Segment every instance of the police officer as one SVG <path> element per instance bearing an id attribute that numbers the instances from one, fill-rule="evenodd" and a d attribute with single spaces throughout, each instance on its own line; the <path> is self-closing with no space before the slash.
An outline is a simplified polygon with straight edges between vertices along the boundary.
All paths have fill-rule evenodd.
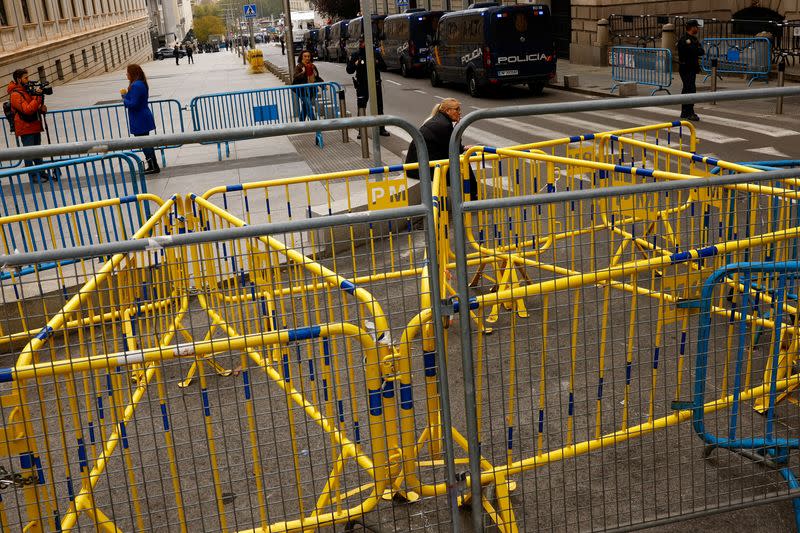
<path id="1" fill-rule="evenodd" d="M 704 55 L 704 51 L 699 41 L 696 36 L 699 30 L 699 23 L 695 20 L 689 20 L 686 24 L 686 33 L 682 36 L 678 42 L 677 47 L 679 59 L 679 72 L 683 85 L 682 94 L 691 94 L 696 93 L 696 76 L 700 71 L 700 57 Z M 694 104 L 682 104 L 681 118 L 687 119 L 693 121 L 700 121 L 699 117 L 694 111 Z"/>
<path id="2" fill-rule="evenodd" d="M 365 43 L 363 35 L 359 42 L 359 49 L 350 56 L 346 68 L 347 74 L 356 74 L 353 79 L 356 90 L 357 100 L 357 107 L 360 109 L 366 109 L 369 97 L 369 91 L 366 56 Z M 377 104 L 377 108 L 378 114 L 383 114 L 383 102 L 380 71 L 387 67 L 379 51 L 376 50 L 374 54 L 375 60 L 375 69 Z M 380 136 L 390 136 L 389 132 L 384 127 L 380 127 Z"/>

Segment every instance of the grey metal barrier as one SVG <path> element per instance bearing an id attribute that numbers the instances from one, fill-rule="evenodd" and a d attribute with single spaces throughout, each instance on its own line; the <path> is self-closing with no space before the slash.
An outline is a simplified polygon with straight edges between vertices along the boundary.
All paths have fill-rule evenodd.
<path id="1" fill-rule="evenodd" d="M 115 521 L 124 526 L 154 519 L 139 503 L 138 481 L 111 465 L 123 457 L 137 464 L 162 464 L 165 479 L 150 481 L 146 498 L 174 501 L 170 524 L 183 524 L 189 506 L 200 502 L 214 512 L 191 519 L 202 529 L 224 529 L 228 522 L 254 528 L 269 524 L 293 530 L 311 526 L 306 512 L 315 507 L 313 522 L 323 526 L 339 522 L 371 524 L 372 516 L 385 525 L 387 513 L 363 514 L 393 497 L 419 503 L 392 509 L 391 522 L 412 530 L 434 521 L 458 529 L 458 481 L 455 472 L 441 306 L 409 304 L 412 294 L 440 303 L 435 209 L 424 141 L 418 130 L 402 119 L 384 116 L 297 123 L 72 145 L 34 147 L 41 155 L 61 155 L 69 151 L 108 151 L 163 144 L 185 144 L 389 125 L 401 126 L 422 146 L 418 203 L 404 207 L 338 214 L 289 211 L 287 221 L 248 225 L 233 208 L 233 194 L 241 194 L 242 184 L 221 188 L 220 194 L 167 199 L 130 241 L 1 256 L 4 272 L 72 261 L 90 272 L 87 285 L 68 299 L 63 310 L 45 315 L 41 335 L 31 335 L 15 369 L 44 360 L 44 353 L 80 326 L 96 332 L 85 352 L 95 363 L 71 368 L 91 381 L 90 367 L 109 357 L 116 349 L 133 356 L 111 371 L 136 381 L 136 395 L 108 393 L 110 401 L 132 413 L 154 409 L 165 421 L 157 458 L 141 444 L 152 426 L 137 428 L 130 416 L 123 420 L 128 441 L 110 462 L 108 443 L 120 437 L 109 427 L 86 453 L 65 449 L 57 430 L 48 436 L 36 423 L 31 431 L 48 444 L 43 450 L 19 449 L 36 459 L 19 467 L 25 479 L 37 471 L 35 460 L 42 462 L 46 474 L 23 496 L 42 511 L 42 522 L 59 513 L 45 512 L 38 494 L 63 481 L 60 468 L 54 480 L 49 465 L 64 460 L 81 481 L 91 472 L 81 467 L 84 456 L 92 466 L 102 453 L 106 472 L 132 491 L 114 496 Z M 204 449 L 199 454 L 215 490 L 199 493 L 185 488 L 186 472 L 196 472 L 185 457 L 170 455 L 172 434 L 185 436 L 186 428 L 174 427 L 180 405 L 158 397 L 149 359 L 139 367 L 134 354 L 160 348 L 160 363 L 171 366 L 168 390 L 175 384 L 206 406 L 190 416 L 204 415 L 207 428 L 241 422 L 240 445 L 202 433 L 190 439 Z M 232 362 L 233 374 L 227 370 L 232 343 L 217 344 L 223 351 L 198 360 L 189 369 L 180 367 L 182 358 L 205 350 L 222 333 L 250 359 Z M 366 175 L 383 177 L 386 192 L 393 190 L 400 166 L 368 169 Z M 245 489 L 259 495 L 245 511 L 226 504 L 230 490 L 243 496 Z M 62 529 L 70 527 L 78 517 L 97 519 L 79 505 L 60 515 Z M 92 485 L 94 508 L 107 507 L 110 488 Z M 329 234 L 347 236 L 329 241 L 336 256 L 320 256 L 317 239 Z M 415 405 L 436 406 L 430 424 L 420 428 Z M 390 231 L 403 250 L 380 249 L 379 232 Z M 404 282 L 388 269 L 406 260 L 414 277 Z M 385 312 L 364 292 L 367 287 L 391 300 Z M 93 327 L 95 323 L 125 315 L 122 329 Z M 280 492 L 281 508 L 265 508 L 267 490 Z M 307 180 L 294 178 L 282 186 L 305 195 Z M 75 481 L 75 502 L 86 501 L 89 483 Z M 227 460 L 245 464 L 246 480 L 224 465 Z M 278 396 L 263 391 L 264 373 L 278 385 Z M 289 420 L 266 433 L 256 429 L 267 420 Z M 418 479 L 416 470 L 429 463 L 435 489 L 429 479 Z M 235 389 L 245 397 L 232 415 L 230 401 Z M 329 269 L 338 259 L 353 276 L 346 277 Z M 202 319 L 189 318 L 189 303 L 206 311 Z M 73 403 L 52 416 L 73 420 Z M 351 249 L 352 234 L 364 235 L 366 244 Z M 30 157 L 30 147 L 0 157 Z M 417 439 L 440 442 L 425 453 Z M 337 326 L 324 318 L 336 315 L 344 335 L 337 336 Z M 320 496 L 309 501 L 308 490 L 324 486 Z M 256 347 L 253 337 L 278 340 Z M 25 527 L 31 515 L 21 515 L 14 523 Z M 34 394 L 29 404 L 38 410 L 43 404 Z M 314 478 L 284 475 L 292 469 Z M 394 329 L 399 318 L 409 335 Z M 33 385 L 20 373 L 11 379 Z M 202 323 L 210 330 L 194 339 Z M 200 388 L 187 388 L 194 378 L 200 381 Z M 317 291 L 328 288 L 313 298 L 301 293 Z M 36 371 L 45 388 L 51 382 Z M 75 424 L 85 440 L 88 430 Z"/>
<path id="2" fill-rule="evenodd" d="M 473 155 L 485 154 L 471 168 L 478 176 L 478 200 L 465 201 L 468 172 L 457 151 L 468 126 L 481 119 L 602 110 L 800 95 L 800 88 L 785 88 L 496 108 L 469 113 L 456 127 L 450 141 L 450 168 L 461 168 L 461 179 L 452 179 L 449 191 L 457 283 L 458 339 L 462 357 L 464 410 L 453 422 L 466 424 L 465 449 L 469 462 L 468 482 L 474 530 L 484 529 L 487 519 L 502 528 L 514 522 L 522 529 L 541 527 L 554 529 L 633 528 L 798 497 L 793 485 L 776 485 L 780 475 L 763 484 L 759 473 L 728 477 L 703 463 L 708 451 L 702 441 L 685 438 L 692 415 L 691 388 L 686 370 L 695 351 L 691 342 L 696 338 L 695 291 L 709 268 L 744 258 L 777 261 L 791 257 L 800 242 L 797 223 L 798 169 L 763 172 L 728 164 L 731 175 L 705 179 L 720 160 L 686 152 L 605 135 L 581 163 L 538 151 L 472 148 Z M 746 351 L 747 381 L 734 388 L 737 355 L 728 350 L 729 322 L 736 300 L 715 297 L 715 356 L 705 386 L 716 394 L 702 409 L 722 424 L 733 405 L 739 403 L 739 436 L 757 438 L 764 435 L 758 412 L 771 389 L 783 397 L 797 385 L 787 327 L 750 317 L 746 338 L 780 345 L 780 371 L 773 380 L 762 351 Z M 773 286 L 758 280 L 759 317 L 774 317 L 779 303 L 768 296 Z M 800 420 L 784 408 L 779 421 L 792 431 L 800 431 Z M 680 174 L 666 177 L 653 168 L 680 168 Z M 739 293 L 743 286 L 729 277 L 725 289 Z M 756 452 L 749 465 L 763 465 Z M 765 461 L 775 455 L 766 449 Z"/>
<path id="3" fill-rule="evenodd" d="M 654 48 L 643 48 L 615 46 L 610 50 L 610 64 L 612 68 L 612 79 L 615 83 L 611 87 L 612 94 L 620 83 L 631 82 L 655 87 L 651 94 L 661 91 L 669 92 L 668 88 L 672 82 L 672 55 L 670 49 Z"/>
<path id="4" fill-rule="evenodd" d="M 324 82 L 293 86 L 268 88 L 203 95 L 192 98 L 190 107 L 193 131 L 203 131 L 242 127 L 263 124 L 282 124 L 323 119 L 342 118 L 343 114 L 340 100 L 341 86 L 334 82 Z M 316 140 L 317 145 L 322 149 L 323 145 L 322 135 L 318 134 Z M 218 145 L 218 157 L 222 158 L 221 145 Z M 225 142 L 227 157 L 230 153 L 229 145 Z"/>
<path id="5" fill-rule="evenodd" d="M 748 86 L 757 79 L 768 82 L 768 76 L 771 69 L 771 41 L 763 36 L 756 38 L 706 38 L 702 42 L 705 52 L 701 59 L 701 66 L 706 75 L 704 82 L 712 75 L 712 69 L 716 59 L 716 73 L 728 73 L 743 74 L 750 77 Z"/>

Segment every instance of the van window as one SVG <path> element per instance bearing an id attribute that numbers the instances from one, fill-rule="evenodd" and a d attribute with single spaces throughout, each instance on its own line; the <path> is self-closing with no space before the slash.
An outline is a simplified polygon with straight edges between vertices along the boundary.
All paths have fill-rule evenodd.
<path id="1" fill-rule="evenodd" d="M 423 44 L 428 40 L 425 38 L 432 38 L 436 33 L 438 26 L 440 15 L 425 15 L 427 16 L 415 17 L 413 37 L 418 41 Z M 408 21 L 406 21 L 406 31 L 408 34 Z"/>
<path id="2" fill-rule="evenodd" d="M 552 40 L 550 24 L 550 17 L 546 15 L 534 15 L 532 9 L 521 9 L 505 11 L 491 15 L 493 19 L 491 26 L 491 32 L 490 39 L 492 43 L 501 46 L 511 46 L 518 47 L 522 44 L 523 49 L 532 45 L 538 48 L 550 49 L 552 45 Z"/>

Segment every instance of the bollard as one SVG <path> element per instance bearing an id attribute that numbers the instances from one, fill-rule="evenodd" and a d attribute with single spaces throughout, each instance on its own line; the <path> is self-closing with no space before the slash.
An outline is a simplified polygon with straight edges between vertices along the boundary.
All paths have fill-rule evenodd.
<path id="1" fill-rule="evenodd" d="M 599 66 L 607 67 L 609 62 L 608 57 L 609 43 L 610 39 L 609 26 L 609 21 L 606 19 L 600 19 L 597 23 L 597 40 L 595 44 L 599 51 Z"/>
<path id="2" fill-rule="evenodd" d="M 712 93 L 717 91 L 717 79 L 718 59 L 714 58 L 712 61 L 711 75 L 712 79 L 711 89 Z M 716 105 L 716 101 L 709 102 L 713 105 Z"/>
<path id="3" fill-rule="evenodd" d="M 675 44 L 675 28 L 674 24 L 668 23 L 663 25 L 662 29 L 661 40 L 661 48 L 669 49 L 670 50 L 674 50 Z"/>
<path id="4" fill-rule="evenodd" d="M 363 127 L 359 129 L 360 138 L 361 142 L 362 158 L 369 159 L 370 155 L 368 141 L 368 132 L 367 128 Z M 366 108 L 358 108 L 357 116 L 366 116 Z"/>
<path id="5" fill-rule="evenodd" d="M 347 118 L 347 111 L 345 93 L 344 88 L 338 92 L 339 103 L 340 107 L 340 118 Z M 342 143 L 349 143 L 349 131 L 346 127 L 342 129 Z"/>
<path id="6" fill-rule="evenodd" d="M 783 87 L 785 82 L 785 57 L 781 56 L 777 65 L 778 69 L 778 76 L 777 80 L 778 84 L 778 87 Z M 777 115 L 783 114 L 783 96 L 777 97 L 776 110 Z"/>

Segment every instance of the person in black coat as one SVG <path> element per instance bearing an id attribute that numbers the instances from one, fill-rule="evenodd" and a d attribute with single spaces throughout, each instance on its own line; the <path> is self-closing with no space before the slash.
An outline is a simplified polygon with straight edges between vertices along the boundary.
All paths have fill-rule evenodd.
<path id="1" fill-rule="evenodd" d="M 365 45 L 363 36 L 359 42 L 359 50 L 353 53 L 348 60 L 346 70 L 347 74 L 355 74 L 353 80 L 356 91 L 357 99 L 357 107 L 360 109 L 366 109 L 369 98 L 369 90 L 367 68 Z M 383 103 L 381 79 L 381 70 L 386 70 L 386 65 L 379 51 L 376 50 L 374 54 L 375 62 L 375 73 L 376 83 L 377 111 L 379 115 L 383 114 Z M 390 136 L 389 132 L 384 127 L 380 127 L 380 135 L 385 136 Z"/>
<path id="2" fill-rule="evenodd" d="M 421 125 L 420 130 L 425 141 L 430 161 L 445 160 L 449 159 L 449 141 L 455 125 L 461 119 L 461 109 L 460 102 L 454 98 L 446 98 L 434 107 L 430 117 Z M 469 188 L 468 192 L 471 200 L 477 199 L 477 181 L 470 167 L 469 178 Z M 406 164 L 419 162 L 415 143 L 413 140 L 409 146 L 405 160 Z M 418 171 L 409 169 L 407 176 L 418 179 Z M 449 169 L 446 178 L 448 187 L 450 182 L 450 174 Z M 467 147 L 461 145 L 458 150 L 461 154 Z"/>
<path id="3" fill-rule="evenodd" d="M 700 57 L 704 55 L 704 51 L 699 41 L 696 36 L 699 31 L 699 23 L 695 20 L 689 20 L 686 24 L 686 32 L 680 39 L 677 44 L 679 60 L 679 73 L 682 81 L 683 87 L 681 94 L 691 94 L 696 93 L 696 76 L 700 71 Z M 681 118 L 696 121 L 700 120 L 694 110 L 694 104 L 682 104 Z"/>

